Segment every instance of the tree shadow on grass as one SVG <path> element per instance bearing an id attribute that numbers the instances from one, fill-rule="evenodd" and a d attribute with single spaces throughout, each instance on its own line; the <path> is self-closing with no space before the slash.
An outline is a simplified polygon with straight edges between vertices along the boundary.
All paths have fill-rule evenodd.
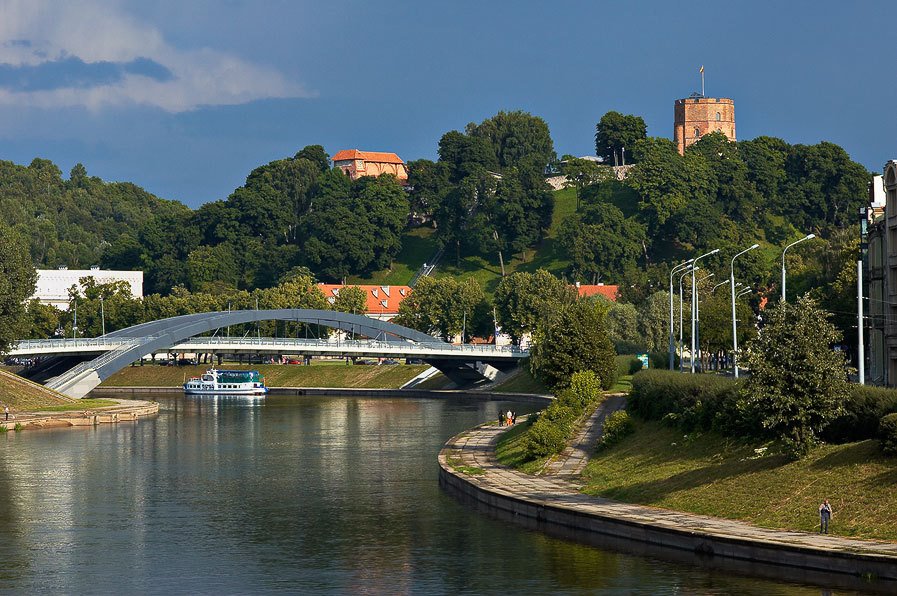
<path id="1" fill-rule="evenodd" d="M 865 463 L 884 458 L 878 448 L 878 441 L 870 439 L 852 444 L 848 446 L 844 446 L 826 455 L 811 463 L 809 467 L 812 469 L 829 469 L 847 466 L 851 466 L 861 463 Z"/>
<path id="2" fill-rule="evenodd" d="M 678 473 L 663 479 L 651 480 L 603 490 L 600 495 L 612 498 L 625 496 L 637 498 L 641 502 L 649 503 L 661 500 L 673 493 L 696 488 L 726 479 L 743 475 L 749 473 L 755 473 L 774 469 L 788 463 L 786 458 L 782 456 L 770 456 L 752 460 L 738 460 L 728 461 Z"/>

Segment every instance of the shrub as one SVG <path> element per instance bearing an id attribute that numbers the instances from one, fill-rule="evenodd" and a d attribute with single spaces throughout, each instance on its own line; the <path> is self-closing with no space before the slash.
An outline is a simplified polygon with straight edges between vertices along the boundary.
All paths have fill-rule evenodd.
<path id="1" fill-rule="evenodd" d="M 602 390 L 601 381 L 593 371 L 580 371 L 572 375 L 570 383 L 569 392 L 574 400 L 579 404 L 580 412 L 602 395 Z"/>
<path id="2" fill-rule="evenodd" d="M 752 420 L 745 419 L 746 412 L 739 407 L 739 390 L 741 383 L 727 378 L 710 375 L 693 375 L 661 370 L 648 370 L 639 373 L 633 377 L 633 386 L 628 401 L 630 411 L 646 419 L 673 421 L 687 432 L 694 430 L 718 430 L 726 434 L 750 434 L 755 424 Z"/>
<path id="3" fill-rule="evenodd" d="M 859 385 L 852 385 L 849 395 L 844 404 L 844 411 L 833 420 L 829 424 L 823 431 L 821 436 L 825 441 L 833 443 L 845 443 L 875 438 L 879 429 L 879 423 L 883 416 L 897 412 L 897 390 Z"/>
<path id="4" fill-rule="evenodd" d="M 0 433 L 6 433 L 10 430 L 9 429 L 6 425 L 0 425 Z"/>
<path id="5" fill-rule="evenodd" d="M 625 437 L 633 433 L 635 430 L 634 422 L 625 410 L 618 410 L 607 417 L 604 423 L 602 437 L 599 444 L 600 447 L 605 448 L 609 447 L 617 443 Z"/>
<path id="6" fill-rule="evenodd" d="M 544 457 L 558 453 L 563 450 L 566 444 L 567 434 L 562 426 L 552 422 L 541 415 L 538 420 L 529 428 L 527 435 L 526 448 L 529 460 L 538 457 Z"/>
<path id="7" fill-rule="evenodd" d="M 634 375 L 642 369 L 642 361 L 631 355 L 618 355 L 615 358 L 616 376 L 618 380 L 621 376 Z"/>
<path id="8" fill-rule="evenodd" d="M 891 455 L 897 455 L 897 413 L 892 413 L 881 418 L 878 433 L 881 448 L 884 453 Z"/>

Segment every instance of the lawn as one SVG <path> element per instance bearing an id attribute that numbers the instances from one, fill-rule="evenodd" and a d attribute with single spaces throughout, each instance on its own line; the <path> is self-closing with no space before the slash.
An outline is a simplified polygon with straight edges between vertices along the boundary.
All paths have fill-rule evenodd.
<path id="1" fill-rule="evenodd" d="M 823 445 L 804 459 L 793 463 L 778 455 L 763 455 L 758 446 L 709 433 L 689 436 L 658 422 L 637 422 L 637 431 L 617 445 L 599 453 L 591 460 L 583 474 L 584 492 L 617 500 L 732 519 L 741 519 L 763 527 L 809 531 L 817 530 L 819 503 L 827 497 L 835 508 L 832 527 L 836 534 L 857 537 L 897 540 L 897 458 L 882 456 L 875 440 L 842 445 Z"/>
<path id="2" fill-rule="evenodd" d="M 82 398 L 72 403 L 59 405 L 54 405 L 37 408 L 33 411 L 44 412 L 79 411 L 120 405 L 117 401 L 106 399 L 102 399 Z"/>
<path id="3" fill-rule="evenodd" d="M 501 392 L 543 394 L 549 394 L 550 392 L 541 382 L 534 378 L 527 368 L 520 368 L 513 376 L 493 388 L 492 391 Z"/>
<path id="4" fill-rule="evenodd" d="M 8 405 L 12 412 L 33 411 L 50 407 L 56 407 L 73 405 L 75 410 L 81 408 L 80 402 L 27 380 L 14 374 L 4 371 L 0 371 L 0 401 L 4 405 Z"/>
<path id="5" fill-rule="evenodd" d="M 348 365 L 339 361 L 324 361 L 310 366 L 296 365 L 245 365 L 227 364 L 221 368 L 259 370 L 269 387 L 388 388 L 397 388 L 427 369 L 427 365 Z M 200 375 L 207 369 L 207 365 L 176 367 L 154 366 L 128 366 L 104 381 L 101 387 L 178 387 L 187 378 Z"/>

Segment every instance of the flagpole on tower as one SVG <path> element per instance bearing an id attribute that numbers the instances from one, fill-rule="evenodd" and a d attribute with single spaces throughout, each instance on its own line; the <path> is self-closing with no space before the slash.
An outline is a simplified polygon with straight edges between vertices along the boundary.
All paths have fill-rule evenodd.
<path id="1" fill-rule="evenodd" d="M 700 68 L 702 90 L 701 92 L 701 96 L 704 97 L 705 96 L 704 81 L 704 67 L 703 64 Z"/>

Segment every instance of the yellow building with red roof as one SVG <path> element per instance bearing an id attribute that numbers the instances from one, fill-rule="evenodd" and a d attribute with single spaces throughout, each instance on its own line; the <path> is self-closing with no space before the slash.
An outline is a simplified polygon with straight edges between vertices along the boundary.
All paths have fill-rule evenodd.
<path id="1" fill-rule="evenodd" d="M 353 180 L 366 176 L 379 176 L 385 174 L 392 174 L 403 184 L 407 183 L 408 177 L 408 170 L 404 161 L 396 153 L 363 151 L 355 149 L 337 151 L 332 158 L 334 166 L 340 169 Z"/>

